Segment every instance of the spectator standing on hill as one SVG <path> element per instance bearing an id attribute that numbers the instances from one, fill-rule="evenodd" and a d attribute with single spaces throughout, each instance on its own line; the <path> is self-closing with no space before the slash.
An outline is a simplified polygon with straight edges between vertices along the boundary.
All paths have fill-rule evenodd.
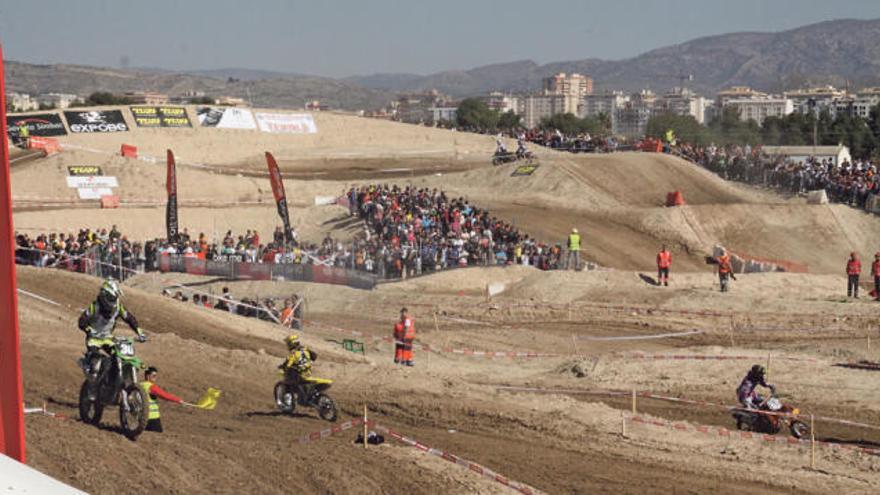
<path id="1" fill-rule="evenodd" d="M 580 253 L 581 237 L 577 228 L 572 228 L 572 230 L 568 237 L 568 256 L 567 263 L 568 267 L 574 270 L 578 270 L 580 266 Z"/>
<path id="2" fill-rule="evenodd" d="M 668 286 L 669 271 L 671 266 L 672 260 L 671 254 L 667 249 L 666 245 L 663 245 L 657 256 L 658 276 L 658 285 Z"/>
<path id="3" fill-rule="evenodd" d="M 720 255 L 717 259 L 720 288 L 721 292 L 727 292 L 729 289 L 729 279 L 737 280 L 732 271 L 732 268 L 730 262 L 730 257 L 723 248 Z"/>
<path id="4" fill-rule="evenodd" d="M 875 253 L 875 258 L 872 264 L 872 273 L 874 280 L 874 290 L 875 300 L 880 301 L 880 252 Z"/>
<path id="5" fill-rule="evenodd" d="M 859 280 L 861 272 L 861 263 L 856 252 L 852 252 L 846 266 L 846 272 L 848 277 L 847 294 L 848 297 L 852 297 L 858 299 Z"/>
<path id="6" fill-rule="evenodd" d="M 395 324 L 393 336 L 395 341 L 395 354 L 394 363 L 409 366 L 413 366 L 413 345 L 415 334 L 414 320 L 409 316 L 407 308 L 402 308 L 400 312 L 400 320 Z"/>

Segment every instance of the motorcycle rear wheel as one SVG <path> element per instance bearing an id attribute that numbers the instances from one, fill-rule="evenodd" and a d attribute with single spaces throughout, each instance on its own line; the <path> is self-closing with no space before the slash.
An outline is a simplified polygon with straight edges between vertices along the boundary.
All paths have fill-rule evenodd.
<path id="1" fill-rule="evenodd" d="M 790 431 L 793 437 L 799 439 L 806 437 L 810 434 L 810 427 L 805 423 L 801 421 L 792 421 L 790 427 Z"/>
<path id="2" fill-rule="evenodd" d="M 98 425 L 102 417 L 104 407 L 99 398 L 100 394 L 96 391 L 96 396 L 95 400 L 90 400 L 88 396 L 89 381 L 85 380 L 81 387 L 79 395 L 79 414 L 82 421 L 88 424 Z"/>
<path id="3" fill-rule="evenodd" d="M 334 401 L 328 396 L 323 394 L 319 394 L 316 403 L 316 407 L 321 418 L 330 422 L 335 422 L 337 419 L 337 409 Z"/>
<path id="4" fill-rule="evenodd" d="M 119 409 L 120 423 L 125 436 L 134 441 L 144 430 L 148 420 L 148 416 L 144 392 L 137 386 L 131 384 L 126 390 L 128 409 L 121 403 Z"/>

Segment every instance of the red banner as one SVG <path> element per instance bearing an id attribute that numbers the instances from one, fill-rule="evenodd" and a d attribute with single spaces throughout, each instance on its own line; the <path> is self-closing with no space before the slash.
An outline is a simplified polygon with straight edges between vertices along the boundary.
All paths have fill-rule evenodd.
<path id="1" fill-rule="evenodd" d="M 289 217 L 289 213 L 282 179 L 279 168 L 276 161 L 270 152 L 266 152 L 267 165 L 269 170 L 270 180 L 274 198 L 275 198 L 279 216 L 281 217 L 284 227 L 284 232 L 286 244 L 290 244 L 293 240 Z"/>
<path id="2" fill-rule="evenodd" d="M 0 134 L 2 142 L 0 146 L 0 452 L 23 463 L 25 462 L 25 441 L 23 419 L 23 401 L 17 300 L 14 246 L 9 154 L 7 135 L 6 98 L 2 46 L 0 46 Z"/>

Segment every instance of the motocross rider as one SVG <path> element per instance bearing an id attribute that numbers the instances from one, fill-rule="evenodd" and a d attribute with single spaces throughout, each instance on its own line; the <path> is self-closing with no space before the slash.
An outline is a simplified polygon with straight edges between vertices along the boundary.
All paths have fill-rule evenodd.
<path id="1" fill-rule="evenodd" d="M 139 342 L 146 342 L 146 334 L 139 329 L 137 321 L 133 314 L 126 310 L 120 300 L 123 294 L 118 282 L 112 279 L 107 279 L 102 285 L 95 301 L 90 304 L 81 314 L 78 321 L 78 328 L 86 333 L 86 351 L 83 357 L 79 362 L 81 367 L 88 372 L 88 378 L 93 386 L 100 370 L 100 349 L 114 347 L 113 336 L 117 318 L 120 318 L 127 323 L 132 330 L 137 333 Z"/>
<path id="2" fill-rule="evenodd" d="M 296 385 L 300 404 L 307 405 L 310 391 L 311 373 L 312 362 L 316 360 L 317 354 L 303 345 L 299 338 L 295 333 L 285 338 L 284 341 L 288 348 L 289 354 L 285 360 L 278 368 L 284 371 L 285 380 Z"/>
<path id="3" fill-rule="evenodd" d="M 525 157 L 528 152 L 525 143 L 525 133 L 520 133 L 517 138 L 517 147 L 516 154 L 519 159 Z"/>
<path id="4" fill-rule="evenodd" d="M 498 133 L 496 137 L 496 148 L 495 155 L 505 155 L 509 153 L 503 141 L 502 133 Z"/>
<path id="5" fill-rule="evenodd" d="M 737 397 L 740 403 L 747 409 L 758 409 L 763 400 L 761 396 L 754 391 L 758 385 L 771 389 L 771 395 L 776 395 L 776 387 L 765 382 L 765 370 L 763 366 L 755 364 L 749 371 L 742 381 L 737 390 Z"/>

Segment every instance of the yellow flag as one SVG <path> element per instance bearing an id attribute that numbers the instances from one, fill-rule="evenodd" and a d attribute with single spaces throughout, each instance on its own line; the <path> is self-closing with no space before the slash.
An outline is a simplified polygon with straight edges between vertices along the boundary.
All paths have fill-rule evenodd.
<path id="1" fill-rule="evenodd" d="M 211 387 L 208 388 L 208 389 L 199 400 L 196 405 L 197 407 L 208 410 L 212 410 L 217 406 L 217 401 L 221 395 L 221 390 Z"/>

